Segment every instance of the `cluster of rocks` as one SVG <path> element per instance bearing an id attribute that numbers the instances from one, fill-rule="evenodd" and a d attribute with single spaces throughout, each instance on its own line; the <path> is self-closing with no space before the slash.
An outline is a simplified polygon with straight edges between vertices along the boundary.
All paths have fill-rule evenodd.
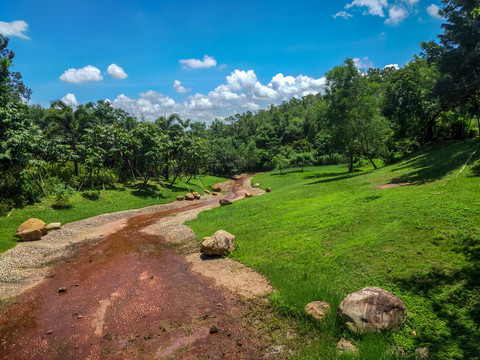
<path id="1" fill-rule="evenodd" d="M 347 327 L 352 331 L 356 333 L 361 333 L 387 331 L 397 332 L 400 326 L 406 318 L 407 314 L 405 303 L 399 298 L 386 290 L 376 287 L 368 287 L 352 293 L 343 299 L 337 310 L 337 316 L 344 321 Z M 306 305 L 305 311 L 316 319 L 320 321 L 324 322 L 327 315 L 331 310 L 329 303 L 319 301 L 315 301 Z M 345 339 L 341 339 L 337 346 L 338 352 L 357 352 L 356 348 L 352 343 Z"/>
<path id="2" fill-rule="evenodd" d="M 197 192 L 191 192 L 193 193 L 188 193 L 184 196 L 177 196 L 177 201 L 181 201 L 186 200 L 190 201 L 197 200 L 201 199 L 201 195 Z M 217 196 L 219 195 L 215 192 L 211 192 L 208 190 L 203 190 L 204 194 L 207 195 Z"/>
<path id="3" fill-rule="evenodd" d="M 20 225 L 17 232 L 13 235 L 22 241 L 31 241 L 40 240 L 43 235 L 47 234 L 48 231 L 53 230 L 57 230 L 61 228 L 61 223 L 57 222 L 48 224 L 37 218 L 31 218 Z"/>

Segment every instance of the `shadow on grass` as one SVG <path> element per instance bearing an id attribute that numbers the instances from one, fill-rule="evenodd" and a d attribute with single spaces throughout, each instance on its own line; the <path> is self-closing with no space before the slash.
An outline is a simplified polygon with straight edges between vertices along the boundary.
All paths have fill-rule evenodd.
<path id="1" fill-rule="evenodd" d="M 442 337 L 434 331 L 424 331 L 418 338 L 418 346 L 426 346 L 432 354 L 448 351 L 447 349 L 453 345 L 462 351 L 462 358 L 473 359 L 480 354 L 480 338 L 479 334 L 480 314 L 480 240 L 471 238 L 466 241 L 463 246 L 455 251 L 463 252 L 468 262 L 466 266 L 451 273 L 445 272 L 443 268 L 435 268 L 425 274 L 419 274 L 408 278 L 396 279 L 395 283 L 408 292 L 412 292 L 431 301 L 433 310 L 439 321 L 447 326 L 448 339 Z"/>
<path id="2" fill-rule="evenodd" d="M 480 144 L 479 140 L 471 140 L 440 145 L 435 147 L 434 151 L 431 149 L 425 149 L 421 154 L 417 155 L 413 158 L 402 163 L 403 164 L 392 171 L 399 171 L 411 168 L 414 168 L 409 172 L 392 179 L 390 183 L 402 183 L 409 182 L 419 184 L 436 181 L 442 178 L 450 172 L 463 166 L 471 156 L 473 152 L 477 150 L 477 152 L 472 158 L 473 162 L 479 156 L 478 151 Z"/>
<path id="3" fill-rule="evenodd" d="M 323 183 L 327 183 L 342 180 L 348 179 L 356 177 L 365 175 L 370 173 L 375 170 L 370 170 L 366 171 L 357 171 L 353 173 L 343 173 L 317 174 L 320 175 L 326 175 L 324 176 L 319 176 L 316 178 L 321 177 L 325 177 L 325 179 L 320 179 L 320 180 L 308 183 L 307 185 L 311 185 Z M 314 177 L 311 178 L 315 178 L 315 175 Z"/>

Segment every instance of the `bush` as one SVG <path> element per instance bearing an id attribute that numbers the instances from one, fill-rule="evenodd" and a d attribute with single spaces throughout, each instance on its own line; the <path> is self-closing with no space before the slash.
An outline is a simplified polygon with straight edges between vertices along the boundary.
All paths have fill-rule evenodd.
<path id="1" fill-rule="evenodd" d="M 71 187 L 62 183 L 60 183 L 55 185 L 53 189 L 55 202 L 54 200 L 54 202 L 53 207 L 60 208 L 66 208 L 71 207 L 70 200 L 71 197 L 74 191 Z"/>

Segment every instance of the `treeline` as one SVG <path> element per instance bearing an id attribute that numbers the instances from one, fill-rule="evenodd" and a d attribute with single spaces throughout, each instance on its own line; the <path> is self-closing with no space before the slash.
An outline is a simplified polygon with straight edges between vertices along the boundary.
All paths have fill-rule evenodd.
<path id="1" fill-rule="evenodd" d="M 8 48 L 8 39 L 0 35 L 0 213 L 47 196 L 89 189 L 102 189 L 118 182 L 132 182 L 140 188 L 147 186 L 149 180 L 154 179 L 164 186 L 173 186 L 178 179 L 186 180 L 201 173 L 229 176 L 241 172 L 280 169 L 290 166 L 301 167 L 312 165 L 347 163 L 350 172 L 358 162 L 366 161 L 377 167 L 380 162 L 389 163 L 399 160 L 426 144 L 478 136 L 480 107 L 478 102 L 480 95 L 480 19 L 472 1 L 444 0 L 443 15 L 446 21 L 439 43 L 422 43 L 422 53 L 400 69 L 392 67 L 359 71 L 351 59 L 326 72 L 326 94 L 310 95 L 253 113 L 238 114 L 223 121 L 216 119 L 208 126 L 204 123 L 191 123 L 174 114 L 151 122 L 142 121 L 104 101 L 82 105 L 72 109 L 59 100 L 53 101 L 48 109 L 35 105 L 26 105 L 32 92 L 22 83 L 20 74 L 11 71 L 14 55 Z"/>

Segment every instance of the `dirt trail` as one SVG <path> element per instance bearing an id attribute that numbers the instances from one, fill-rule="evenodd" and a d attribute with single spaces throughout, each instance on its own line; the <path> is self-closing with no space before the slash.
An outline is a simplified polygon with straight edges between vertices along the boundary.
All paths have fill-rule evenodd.
<path id="1" fill-rule="evenodd" d="M 40 284 L 24 292 L 15 304 L 0 312 L 0 359 L 7 359 L 255 359 L 262 358 L 265 351 L 264 345 L 253 329 L 244 325 L 243 318 L 248 310 L 248 304 L 240 299 L 236 292 L 219 285 L 218 281 L 194 271 L 192 263 L 199 262 L 199 254 L 188 254 L 189 262 L 177 249 L 168 245 L 167 236 L 161 236 L 154 226 L 173 216 L 199 212 L 203 209 L 217 206 L 218 199 L 209 201 L 189 203 L 163 211 L 131 217 L 126 220 L 111 222 L 110 234 L 104 238 L 78 246 L 71 257 L 54 265 L 49 276 Z M 243 183 L 250 179 L 242 175 L 229 185 L 228 197 L 233 200 L 243 197 Z M 59 289 L 64 287 L 67 291 L 59 293 Z"/>

